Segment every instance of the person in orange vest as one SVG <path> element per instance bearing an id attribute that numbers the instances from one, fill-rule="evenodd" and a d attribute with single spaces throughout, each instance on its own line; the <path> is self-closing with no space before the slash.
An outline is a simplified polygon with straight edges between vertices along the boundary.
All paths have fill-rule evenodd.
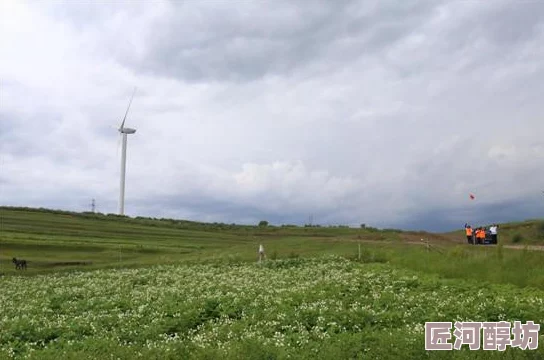
<path id="1" fill-rule="evenodd" d="M 473 244 L 474 243 L 473 238 L 473 230 L 470 225 L 465 224 L 465 229 L 467 240 L 467 241 L 469 244 Z"/>
<path id="2" fill-rule="evenodd" d="M 478 230 L 477 236 L 478 238 L 478 244 L 484 244 L 485 238 L 485 232 L 482 226 Z"/>

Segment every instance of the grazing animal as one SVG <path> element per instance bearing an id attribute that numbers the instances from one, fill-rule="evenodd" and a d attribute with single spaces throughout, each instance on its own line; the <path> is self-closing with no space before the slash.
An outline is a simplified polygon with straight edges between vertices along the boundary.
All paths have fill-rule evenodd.
<path id="1" fill-rule="evenodd" d="M 20 259 L 22 260 L 16 260 L 18 259 L 14 258 L 13 257 L 12 262 L 15 264 L 16 270 L 19 269 L 21 270 L 24 269 L 26 270 L 27 266 L 27 264 L 26 260 Z"/>

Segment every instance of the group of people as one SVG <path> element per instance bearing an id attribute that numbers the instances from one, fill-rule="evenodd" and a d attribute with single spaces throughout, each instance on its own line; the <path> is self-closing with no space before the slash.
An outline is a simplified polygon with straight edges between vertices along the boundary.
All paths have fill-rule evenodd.
<path id="1" fill-rule="evenodd" d="M 473 245 L 478 244 L 497 244 L 498 225 L 494 224 L 489 227 L 490 228 L 485 227 L 481 227 L 473 228 L 469 225 L 465 223 L 465 230 L 468 243 Z"/>

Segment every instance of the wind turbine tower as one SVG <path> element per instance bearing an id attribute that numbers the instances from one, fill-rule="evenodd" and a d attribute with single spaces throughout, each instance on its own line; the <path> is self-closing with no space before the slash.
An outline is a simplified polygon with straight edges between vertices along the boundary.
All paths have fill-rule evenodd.
<path id="1" fill-rule="evenodd" d="M 118 130 L 122 138 L 122 149 L 121 164 L 120 185 L 119 208 L 119 215 L 124 215 L 124 209 L 125 187 L 126 160 L 127 137 L 129 134 L 133 134 L 137 131 L 135 129 L 124 127 L 125 122 L 136 90 L 135 88 L 131 98 L 121 125 Z"/>

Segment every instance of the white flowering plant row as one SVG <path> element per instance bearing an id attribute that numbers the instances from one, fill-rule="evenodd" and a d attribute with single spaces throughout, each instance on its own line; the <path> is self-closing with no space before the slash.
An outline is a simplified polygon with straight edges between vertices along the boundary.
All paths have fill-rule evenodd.
<path id="1" fill-rule="evenodd" d="M 0 359 L 101 359 L 272 358 L 477 358 L 483 353 L 463 349 L 458 351 L 426 353 L 424 349 L 424 326 L 426 321 L 533 321 L 538 324 L 544 322 L 544 292 L 511 286 L 482 284 L 476 281 L 445 280 L 392 267 L 386 264 L 361 264 L 338 257 L 267 261 L 261 264 L 247 263 L 232 264 L 168 265 L 137 269 L 120 269 L 28 277 L 7 277 L 0 280 Z M 485 357 L 530 358 L 542 354 L 540 348 L 531 352 L 508 348 L 507 353 L 486 352 Z"/>

